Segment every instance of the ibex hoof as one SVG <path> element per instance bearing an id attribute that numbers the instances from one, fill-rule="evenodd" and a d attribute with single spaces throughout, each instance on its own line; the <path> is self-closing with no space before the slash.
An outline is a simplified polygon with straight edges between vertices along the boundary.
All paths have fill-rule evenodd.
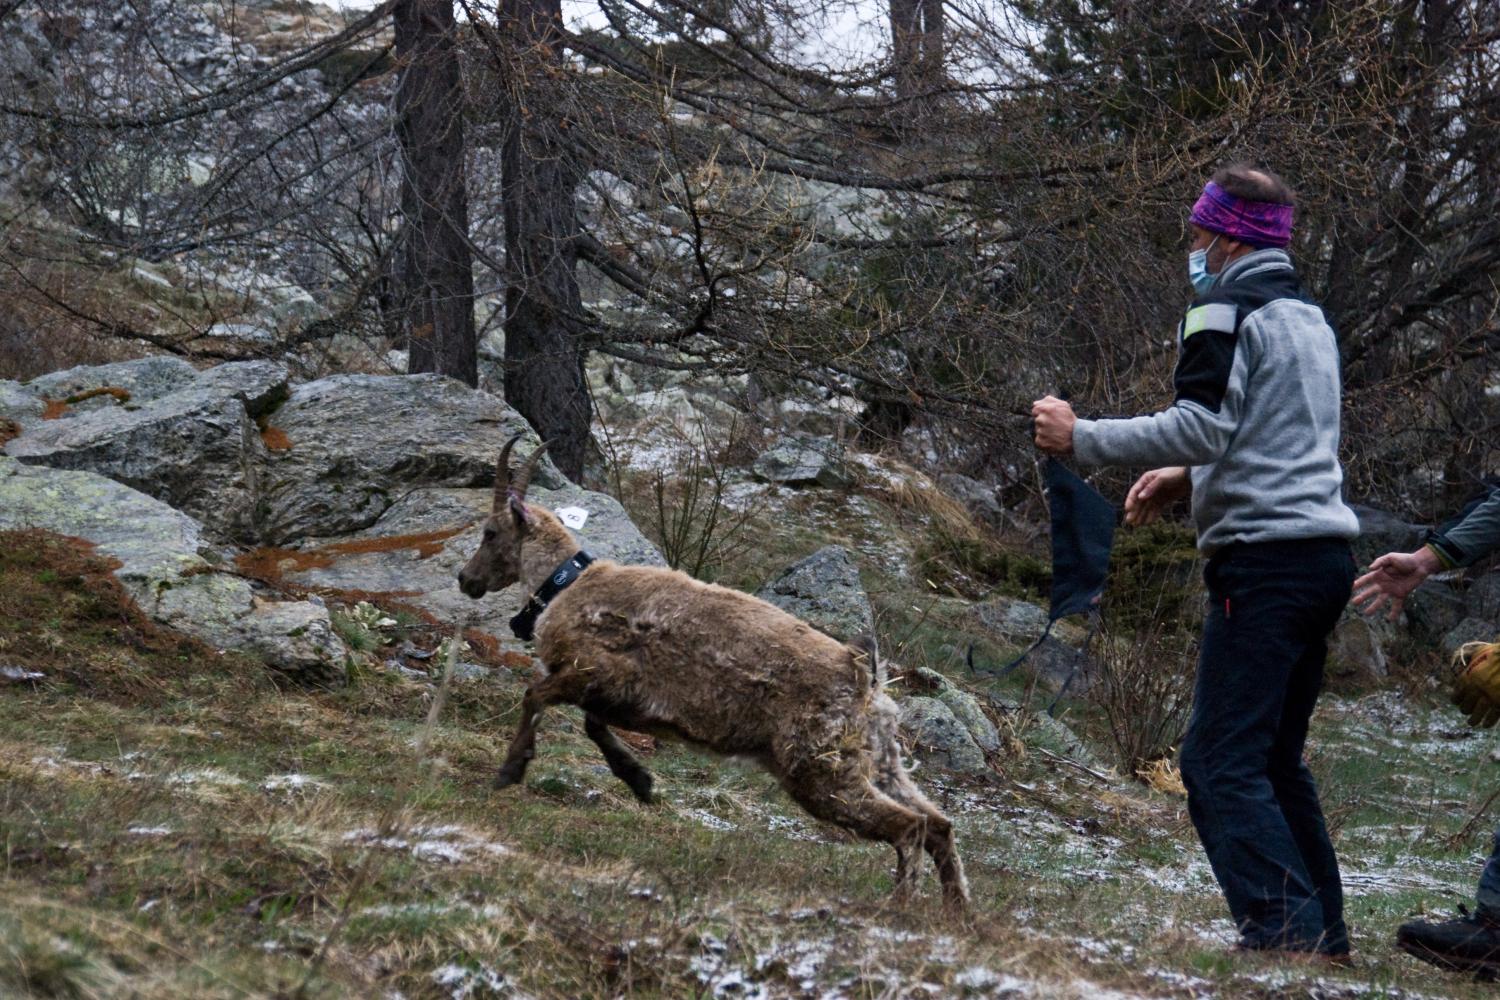
<path id="1" fill-rule="evenodd" d="M 498 791 L 520 783 L 523 779 L 525 771 L 521 768 L 508 765 L 500 767 L 492 786 Z"/>
<path id="2" fill-rule="evenodd" d="M 642 803 L 648 805 L 654 803 L 653 788 L 653 780 L 649 774 L 643 774 L 628 783 L 634 795 Z"/>

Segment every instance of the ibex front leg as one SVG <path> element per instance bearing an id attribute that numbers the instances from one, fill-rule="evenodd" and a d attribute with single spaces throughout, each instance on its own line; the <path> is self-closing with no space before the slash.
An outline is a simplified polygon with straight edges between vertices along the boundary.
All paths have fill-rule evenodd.
<path id="1" fill-rule="evenodd" d="M 528 765 L 535 753 L 535 737 L 541 714 L 546 707 L 566 699 L 560 696 L 564 683 L 559 683 L 559 675 L 552 675 L 528 687 L 522 702 L 519 727 L 493 785 L 498 790 L 522 782 Z"/>

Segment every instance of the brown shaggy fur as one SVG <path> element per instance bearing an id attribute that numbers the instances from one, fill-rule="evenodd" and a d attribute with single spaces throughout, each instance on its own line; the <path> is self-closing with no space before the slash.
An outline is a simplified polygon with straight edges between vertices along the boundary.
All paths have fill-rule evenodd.
<path id="1" fill-rule="evenodd" d="M 643 802 L 651 801 L 651 776 L 608 726 L 674 736 L 718 752 L 753 757 L 777 777 L 788 793 L 814 816 L 895 847 L 898 857 L 897 892 L 905 896 L 914 888 L 921 849 L 932 855 L 949 904 L 966 905 L 967 888 L 950 820 L 917 789 L 901 762 L 896 705 L 881 688 L 874 642 L 862 637 L 846 646 L 768 603 L 738 591 L 700 582 L 678 571 L 598 561 L 555 598 L 538 620 L 535 645 L 545 674 L 526 691 L 520 725 L 496 782 L 499 788 L 520 782 L 532 755 L 539 716 L 547 706 L 567 702 L 585 710 L 585 730 L 601 750 L 611 769 Z M 524 497 L 540 448 L 512 486 L 506 464 L 514 439 L 501 454 L 493 509 L 480 547 L 459 574 L 460 586 L 472 598 L 519 583 L 533 593 L 560 563 L 578 551 L 578 542 L 550 511 L 525 504 Z"/>

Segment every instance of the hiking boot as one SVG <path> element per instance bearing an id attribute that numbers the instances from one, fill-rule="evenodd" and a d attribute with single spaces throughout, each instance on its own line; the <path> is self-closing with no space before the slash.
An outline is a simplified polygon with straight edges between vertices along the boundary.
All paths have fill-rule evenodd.
<path id="1" fill-rule="evenodd" d="M 1463 917 L 1439 923 L 1415 921 L 1404 924 L 1398 929 L 1397 944 L 1401 949 L 1415 957 L 1451 971 L 1468 972 L 1487 980 L 1495 979 L 1500 973 L 1500 921 L 1481 913 L 1470 915 L 1465 908 L 1460 907 Z"/>

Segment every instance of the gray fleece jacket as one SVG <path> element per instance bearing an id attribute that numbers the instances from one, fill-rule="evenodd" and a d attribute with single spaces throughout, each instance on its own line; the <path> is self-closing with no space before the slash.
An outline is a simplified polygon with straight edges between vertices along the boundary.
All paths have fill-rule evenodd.
<path id="1" fill-rule="evenodd" d="M 1487 497 L 1471 506 L 1458 522 L 1436 532 L 1429 538 L 1428 543 L 1448 568 L 1468 566 L 1489 554 L 1500 549 L 1500 488 L 1492 490 Z"/>
<path id="2" fill-rule="evenodd" d="M 1226 267 L 1210 292 L 1194 301 L 1178 330 L 1179 356 L 1174 378 L 1176 401 L 1161 413 L 1126 419 L 1078 420 L 1074 433 L 1074 454 L 1082 464 L 1191 466 L 1193 512 L 1200 551 L 1208 555 L 1229 544 L 1329 537 L 1352 539 L 1360 533 L 1357 517 L 1342 499 L 1343 472 L 1338 458 L 1341 381 L 1336 339 L 1320 308 L 1306 297 L 1287 254 L 1267 248 L 1247 254 Z"/>

